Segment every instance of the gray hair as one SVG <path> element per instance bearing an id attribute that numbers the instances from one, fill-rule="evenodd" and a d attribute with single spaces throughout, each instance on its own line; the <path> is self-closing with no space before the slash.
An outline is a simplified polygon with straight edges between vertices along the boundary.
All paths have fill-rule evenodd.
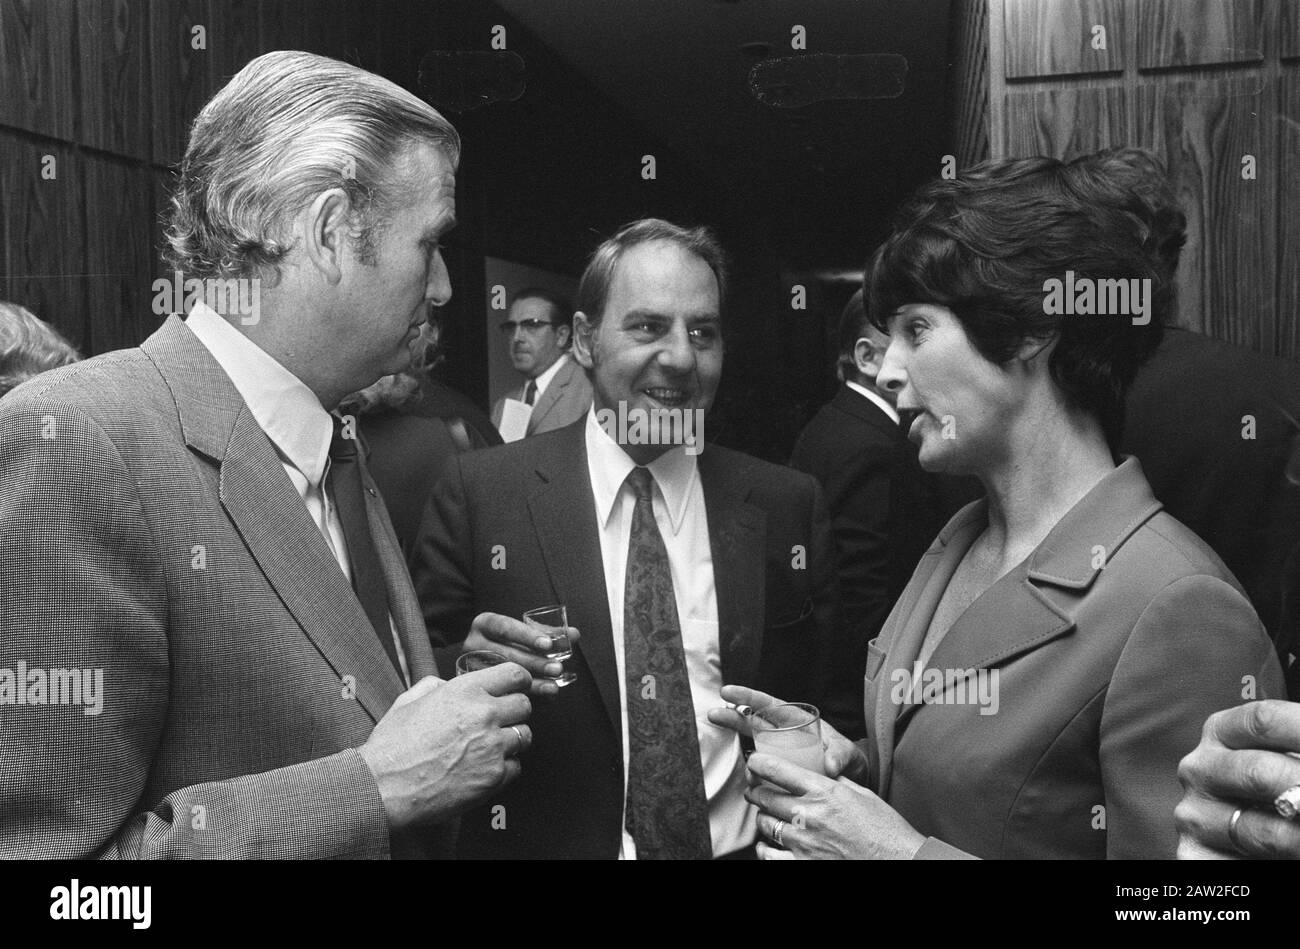
<path id="1" fill-rule="evenodd" d="M 0 397 L 26 380 L 49 370 L 77 362 L 80 356 L 67 340 L 52 327 L 21 306 L 0 300 Z"/>
<path id="2" fill-rule="evenodd" d="M 718 283 L 720 307 L 725 297 L 727 282 L 727 264 L 725 252 L 715 235 L 706 227 L 687 228 L 658 218 L 645 218 L 626 225 L 597 248 L 582 275 L 577 293 L 577 310 L 582 312 L 591 324 L 600 323 L 618 263 L 627 250 L 644 243 L 663 240 L 673 243 L 704 260 L 713 272 Z"/>
<path id="3" fill-rule="evenodd" d="M 393 193 L 399 160 L 410 146 L 426 141 L 443 149 L 454 167 L 459 160 L 460 140 L 454 128 L 426 102 L 390 81 L 346 63 L 305 52 L 275 51 L 252 59 L 206 105 L 195 120 L 171 201 L 165 258 L 170 266 L 196 278 L 252 276 L 276 267 L 291 248 L 287 243 L 287 221 L 323 191 L 339 188 L 348 194 L 360 259 L 372 253 L 376 223 L 401 200 Z"/>

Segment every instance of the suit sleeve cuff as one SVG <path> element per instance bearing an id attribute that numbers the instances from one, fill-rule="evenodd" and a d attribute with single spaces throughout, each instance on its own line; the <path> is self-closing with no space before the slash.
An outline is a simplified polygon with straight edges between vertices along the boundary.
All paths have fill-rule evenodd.
<path id="1" fill-rule="evenodd" d="M 928 837 L 913 857 L 914 860 L 975 860 L 980 858 L 975 856 L 932 837 Z"/>

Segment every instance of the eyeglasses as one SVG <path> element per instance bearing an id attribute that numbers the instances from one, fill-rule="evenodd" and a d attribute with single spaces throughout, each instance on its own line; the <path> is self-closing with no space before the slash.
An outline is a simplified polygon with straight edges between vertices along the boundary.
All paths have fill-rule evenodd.
<path id="1" fill-rule="evenodd" d="M 512 336 L 517 328 L 521 328 L 530 334 L 539 331 L 541 327 L 550 326 L 555 326 L 556 324 L 552 322 L 535 319 L 524 319 L 526 320 L 516 321 L 506 320 L 499 324 L 499 330 L 503 336 Z"/>

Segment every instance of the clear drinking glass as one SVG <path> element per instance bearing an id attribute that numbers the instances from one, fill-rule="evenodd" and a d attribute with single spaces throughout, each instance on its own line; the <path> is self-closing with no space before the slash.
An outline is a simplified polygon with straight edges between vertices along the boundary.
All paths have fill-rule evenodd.
<path id="1" fill-rule="evenodd" d="M 495 652 L 483 650 L 464 652 L 456 659 L 456 675 L 458 676 L 488 668 L 507 661 L 504 657 Z"/>
<path id="2" fill-rule="evenodd" d="M 551 639 L 551 648 L 545 654 L 548 659 L 561 662 L 565 667 L 559 676 L 553 679 L 557 686 L 563 687 L 575 681 L 577 677 L 576 673 L 567 668 L 566 661 L 572 657 L 572 648 L 568 631 L 567 614 L 566 607 L 562 604 L 555 604 L 528 610 L 522 616 L 523 621 Z"/>
<path id="3" fill-rule="evenodd" d="M 820 727 L 820 712 L 815 706 L 802 703 L 785 703 L 754 711 L 749 718 L 756 752 L 774 755 L 821 775 L 825 775 L 823 745 Z"/>

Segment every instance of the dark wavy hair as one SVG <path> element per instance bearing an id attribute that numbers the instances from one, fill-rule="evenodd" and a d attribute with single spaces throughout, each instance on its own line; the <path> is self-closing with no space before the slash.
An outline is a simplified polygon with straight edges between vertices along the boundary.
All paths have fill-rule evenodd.
<path id="1" fill-rule="evenodd" d="M 1055 341 L 1048 369 L 1070 404 L 1098 419 L 1113 452 L 1123 432 L 1125 395 L 1137 372 L 1159 344 L 1174 304 L 1174 275 L 1185 236 L 1185 221 L 1161 163 L 1147 152 L 1126 147 L 1084 156 L 1068 163 L 1045 157 L 997 160 L 981 163 L 957 179 L 927 183 L 900 209 L 892 231 L 866 268 L 865 291 L 870 319 L 881 330 L 903 304 L 931 303 L 953 311 L 977 351 L 994 364 L 1005 365 L 1027 341 Z M 1150 321 L 1144 326 L 1114 315 L 1061 315 L 1044 313 L 1045 281 L 1064 280 L 1067 271 L 1092 280 L 1151 279 Z"/>

